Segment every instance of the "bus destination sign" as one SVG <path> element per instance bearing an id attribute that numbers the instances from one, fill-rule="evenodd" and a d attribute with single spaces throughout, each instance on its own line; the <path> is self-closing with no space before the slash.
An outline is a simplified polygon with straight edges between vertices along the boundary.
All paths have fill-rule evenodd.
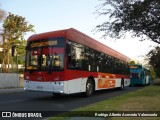
<path id="1" fill-rule="evenodd" d="M 48 46 L 57 45 L 58 43 L 58 41 L 56 40 L 52 41 L 48 41 L 40 42 L 33 43 L 31 44 L 31 48 L 40 47 L 44 46 Z"/>

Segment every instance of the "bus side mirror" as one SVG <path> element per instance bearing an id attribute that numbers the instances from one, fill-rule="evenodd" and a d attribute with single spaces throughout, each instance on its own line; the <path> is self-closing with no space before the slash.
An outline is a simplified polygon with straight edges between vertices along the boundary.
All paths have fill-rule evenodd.
<path id="1" fill-rule="evenodd" d="M 66 49 L 66 53 L 67 55 L 71 54 L 71 45 L 67 45 Z"/>

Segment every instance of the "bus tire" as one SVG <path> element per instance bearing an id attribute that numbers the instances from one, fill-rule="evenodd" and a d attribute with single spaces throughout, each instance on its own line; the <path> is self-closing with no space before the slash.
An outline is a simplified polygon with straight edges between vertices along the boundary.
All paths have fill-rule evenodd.
<path id="1" fill-rule="evenodd" d="M 147 80 L 145 78 L 144 85 L 145 87 L 147 84 Z"/>
<path id="2" fill-rule="evenodd" d="M 53 95 L 57 97 L 62 95 L 60 94 L 62 93 L 53 93 Z"/>
<path id="3" fill-rule="evenodd" d="M 90 79 L 88 79 L 86 85 L 86 89 L 85 96 L 88 97 L 93 95 L 94 91 L 94 84 L 92 80 Z"/>

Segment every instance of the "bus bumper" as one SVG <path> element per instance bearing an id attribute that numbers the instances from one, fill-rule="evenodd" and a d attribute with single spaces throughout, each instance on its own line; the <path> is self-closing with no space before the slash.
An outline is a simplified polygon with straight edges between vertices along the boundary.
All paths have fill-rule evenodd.
<path id="1" fill-rule="evenodd" d="M 24 80 L 24 90 L 29 91 L 42 91 L 46 92 L 57 93 L 66 94 L 64 91 L 64 81 L 49 82 L 38 82 L 32 81 Z"/>

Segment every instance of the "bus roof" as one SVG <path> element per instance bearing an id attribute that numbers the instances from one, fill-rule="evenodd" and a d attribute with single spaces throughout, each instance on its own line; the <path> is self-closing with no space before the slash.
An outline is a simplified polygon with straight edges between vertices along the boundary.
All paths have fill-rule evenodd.
<path id="1" fill-rule="evenodd" d="M 130 66 L 131 69 L 136 69 L 138 68 L 143 69 L 141 68 L 148 70 L 150 69 L 146 67 L 141 64 L 133 64 L 131 65 Z"/>
<path id="2" fill-rule="evenodd" d="M 54 31 L 44 33 L 36 34 L 33 35 L 28 38 L 28 41 L 36 40 L 41 39 L 56 37 L 65 37 L 70 40 L 72 40 L 78 43 L 82 44 L 98 51 L 102 52 L 106 54 L 111 55 L 111 56 L 126 62 L 129 62 L 130 59 L 126 56 L 111 48 L 103 44 L 92 38 L 77 30 L 73 28 L 69 28 L 71 29 L 66 29 L 62 30 Z"/>

